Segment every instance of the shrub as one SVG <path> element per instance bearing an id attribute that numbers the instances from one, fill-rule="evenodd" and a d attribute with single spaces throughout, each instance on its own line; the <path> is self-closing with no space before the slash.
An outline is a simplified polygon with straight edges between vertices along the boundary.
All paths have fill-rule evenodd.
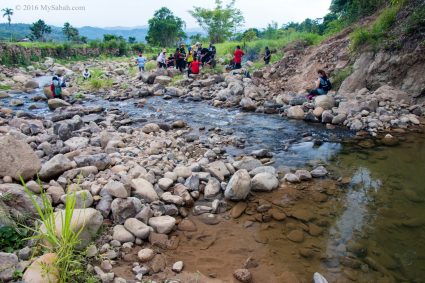
<path id="1" fill-rule="evenodd" d="M 424 30 L 425 28 L 425 6 L 422 6 L 413 12 L 409 17 L 406 22 L 404 27 L 404 31 L 408 34 L 411 35 L 415 33 L 420 29 Z"/>
<path id="2" fill-rule="evenodd" d="M 333 87 L 334 90 L 338 90 L 345 79 L 352 74 L 353 68 L 352 66 L 349 66 L 345 68 L 337 71 L 333 74 L 332 73 L 331 80 Z"/>
<path id="3" fill-rule="evenodd" d="M 157 63 L 154 61 L 150 61 L 146 63 L 145 66 L 145 71 L 149 71 L 153 70 L 157 67 Z"/>
<path id="4" fill-rule="evenodd" d="M 25 240 L 29 235 L 29 230 L 24 228 L 20 228 L 12 226 L 2 226 L 4 227 L 0 227 L 0 250 L 6 252 L 11 253 L 16 250 L 24 247 L 26 242 Z"/>

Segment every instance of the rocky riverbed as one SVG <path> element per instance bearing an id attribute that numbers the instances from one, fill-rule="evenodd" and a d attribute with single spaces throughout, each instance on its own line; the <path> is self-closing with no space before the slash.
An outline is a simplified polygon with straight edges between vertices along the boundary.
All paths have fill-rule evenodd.
<path id="1" fill-rule="evenodd" d="M 27 182 L 28 188 L 37 195 L 41 190 L 32 179 L 38 174 L 59 215 L 69 191 L 76 191 L 78 224 L 85 226 L 81 244 L 93 260 L 87 268 L 104 282 L 140 282 L 147 280 L 178 282 L 309 282 L 317 270 L 333 282 L 356 279 L 360 282 L 388 282 L 409 278 L 403 269 L 383 263 L 382 251 L 359 246 L 356 237 L 341 237 L 333 226 L 341 211 L 341 198 L 347 195 L 345 188 L 356 185 L 352 173 L 339 170 L 335 160 L 340 152 L 357 144 L 359 152 L 378 146 L 397 145 L 408 125 L 421 123 L 416 115 L 422 107 L 398 106 L 389 97 L 381 99 L 377 93 L 377 107 L 398 121 L 367 130 L 380 138 L 372 140 L 355 138 L 354 134 L 333 125 L 343 124 L 346 119 L 334 123 L 337 100 L 330 95 L 316 100 L 315 104 L 287 101 L 295 107 L 274 99 L 252 80 L 239 74 L 214 75 L 173 81 L 175 70 L 141 74 L 141 79 L 130 71 L 128 62 L 85 62 L 92 68 L 102 68 L 105 77 L 113 80 L 112 87 L 91 91 L 76 83 L 84 63 L 62 66 L 49 59 L 43 64 L 24 70 L 3 69 L 3 83 L 13 86 L 13 90 L 1 92 L 0 127 L 1 193 L 14 195 L 4 203 L 11 218 L 29 213 L 35 216 L 36 212 L 19 182 L 20 174 Z M 0 272 L 0 280 L 11 281 L 15 270 L 25 270 L 24 278 L 34 277 L 36 261 L 30 256 L 33 245 L 12 254 L 0 253 L 0 260 L 7 268 Z M 43 89 L 46 74 L 51 71 L 65 73 L 70 80 L 64 100 L 46 100 L 49 92 Z M 327 127 L 287 119 L 282 117 L 323 120 L 326 115 L 325 108 L 332 117 Z M 360 112 L 358 119 L 363 125 L 375 116 Z M 398 129 L 387 135 L 377 132 L 392 125 Z M 97 240 L 93 238 L 102 225 L 106 229 Z M 418 220 L 409 217 L 401 226 Z M 236 107 L 257 112 L 253 113 L 240 112 Z M 351 129 L 354 122 L 346 122 Z"/>

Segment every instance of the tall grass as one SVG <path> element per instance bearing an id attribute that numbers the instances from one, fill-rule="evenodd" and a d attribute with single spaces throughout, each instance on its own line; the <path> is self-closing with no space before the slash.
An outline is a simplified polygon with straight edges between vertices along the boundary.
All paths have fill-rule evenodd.
<path id="1" fill-rule="evenodd" d="M 41 206 L 37 201 L 33 193 L 27 187 L 22 177 L 21 181 L 27 194 L 30 198 L 32 203 L 36 209 L 42 225 L 31 228 L 35 234 L 32 238 L 38 240 L 44 249 L 52 253 L 56 253 L 57 259 L 54 264 L 58 272 L 59 282 L 63 283 L 72 282 L 77 282 L 77 277 L 84 273 L 84 267 L 81 260 L 78 256 L 79 254 L 76 248 L 80 242 L 79 235 L 83 228 L 78 231 L 73 231 L 72 220 L 74 213 L 76 201 L 76 192 L 67 192 L 65 202 L 65 209 L 61 212 L 55 213 L 51 202 L 47 194 L 43 189 L 39 180 L 41 192 L 40 196 L 41 200 Z M 60 217 L 61 225 L 60 234 L 58 233 L 56 223 L 58 217 Z M 45 270 L 48 273 L 53 270 Z"/>

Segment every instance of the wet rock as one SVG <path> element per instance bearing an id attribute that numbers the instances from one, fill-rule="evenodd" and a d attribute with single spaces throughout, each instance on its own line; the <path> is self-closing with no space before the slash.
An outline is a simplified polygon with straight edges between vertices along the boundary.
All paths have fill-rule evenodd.
<path id="1" fill-rule="evenodd" d="M 312 176 L 310 172 L 306 170 L 297 170 L 295 173 L 295 174 L 301 182 L 302 181 L 307 181 L 312 179 Z"/>
<path id="2" fill-rule="evenodd" d="M 54 264 L 57 259 L 57 255 L 53 253 L 48 253 L 41 256 L 34 261 L 23 274 L 23 281 L 27 283 L 55 283 L 59 282 L 59 272 Z M 47 268 L 48 272 L 45 272 Z"/>
<path id="3" fill-rule="evenodd" d="M 241 216 L 243 214 L 247 207 L 247 203 L 243 202 L 239 202 L 231 209 L 230 214 L 232 217 L 233 218 L 237 218 Z"/>
<path id="4" fill-rule="evenodd" d="M 285 173 L 284 179 L 289 182 L 292 183 L 299 183 L 300 181 L 297 175 L 296 175 L 292 173 L 287 173 L 286 175 Z"/>
<path id="5" fill-rule="evenodd" d="M 233 165 L 237 170 L 244 169 L 248 171 L 251 171 L 263 165 L 262 164 L 258 159 L 257 159 L 250 157 L 244 157 L 242 160 L 234 162 Z"/>
<path id="6" fill-rule="evenodd" d="M 8 282 L 13 279 L 14 272 L 19 261 L 17 256 L 14 254 L 10 253 L 0 252 L 0 281 L 4 282 Z"/>
<path id="7" fill-rule="evenodd" d="M 390 134 L 386 134 L 384 138 L 381 140 L 382 144 L 386 145 L 387 146 L 394 146 L 398 144 L 399 142 L 399 140 L 395 137 Z"/>
<path id="8" fill-rule="evenodd" d="M 151 249 L 147 248 L 143 249 L 141 249 L 138 253 L 138 257 L 139 259 L 142 263 L 150 261 L 155 256 L 155 252 Z"/>
<path id="9" fill-rule="evenodd" d="M 310 172 L 312 176 L 312 177 L 316 178 L 325 177 L 328 173 L 325 167 L 321 166 L 316 167 L 315 169 Z"/>
<path id="10" fill-rule="evenodd" d="M 152 184 L 146 180 L 142 178 L 137 178 L 139 179 L 133 179 L 131 182 L 131 186 L 133 190 L 133 195 L 144 199 L 149 202 L 156 201 L 154 200 L 159 200 L 159 196 L 158 195 L 154 189 Z"/>
<path id="11" fill-rule="evenodd" d="M 221 222 L 220 218 L 217 215 L 209 213 L 206 213 L 199 216 L 200 221 L 204 223 L 204 224 L 211 225 L 216 225 Z"/>
<path id="12" fill-rule="evenodd" d="M 295 209 L 291 214 L 291 216 L 295 218 L 304 222 L 308 222 L 314 218 L 313 214 L 307 210 L 303 209 Z"/>
<path id="13" fill-rule="evenodd" d="M 248 111 L 255 111 L 256 107 L 257 107 L 253 100 L 251 98 L 247 97 L 243 97 L 240 102 L 239 104 L 242 108 L 243 110 Z"/>
<path id="14" fill-rule="evenodd" d="M 289 118 L 301 120 L 304 119 L 304 111 L 302 107 L 300 106 L 293 106 L 288 109 L 287 116 Z"/>
<path id="15" fill-rule="evenodd" d="M 157 233 L 166 234 L 170 233 L 173 229 L 175 225 L 176 221 L 176 219 L 170 216 L 159 216 L 157 217 L 153 217 L 149 219 L 149 225 L 154 228 Z"/>
<path id="16" fill-rule="evenodd" d="M 309 229 L 308 232 L 311 236 L 318 236 L 322 234 L 323 230 L 323 229 L 316 225 L 312 223 L 309 223 L 308 226 Z"/>
<path id="17" fill-rule="evenodd" d="M 269 212 L 272 218 L 277 221 L 282 221 L 286 219 L 286 214 L 284 212 L 280 211 L 277 209 L 272 209 L 270 210 L 269 211 Z"/>
<path id="18" fill-rule="evenodd" d="M 160 126 L 159 128 L 158 124 L 153 123 L 149 123 L 149 124 L 144 125 L 142 129 L 142 132 L 146 133 L 146 134 L 159 132 L 160 130 Z"/>
<path id="19" fill-rule="evenodd" d="M 234 278 L 236 278 L 239 282 L 248 283 L 252 282 L 252 276 L 249 270 L 247 269 L 236 269 L 233 274 Z"/>
<path id="20" fill-rule="evenodd" d="M 334 115 L 333 115 L 331 110 L 325 110 L 324 112 L 323 110 L 321 117 L 322 115 L 322 123 L 331 123 L 333 119 Z"/>
<path id="21" fill-rule="evenodd" d="M 251 189 L 251 179 L 247 170 L 243 169 L 236 171 L 235 173 L 231 178 L 229 182 L 226 187 L 225 193 L 225 197 L 232 200 L 242 200 L 246 198 L 249 193 Z"/>
<path id="22" fill-rule="evenodd" d="M 132 197 L 131 197 L 123 199 L 124 198 L 117 198 L 112 201 L 111 206 L 112 216 L 115 223 L 124 223 L 125 220 L 129 218 L 134 217 L 140 212 L 142 208 L 142 204 L 140 200 L 138 198 Z"/>
<path id="23" fill-rule="evenodd" d="M 58 176 L 64 172 L 72 168 L 73 168 L 73 163 L 66 157 L 62 154 L 58 154 L 51 159 L 47 162 L 42 165 L 39 175 L 41 179 L 51 179 Z"/>
<path id="24" fill-rule="evenodd" d="M 279 186 L 279 182 L 275 175 L 266 172 L 264 173 L 260 173 L 256 175 L 252 178 L 251 184 L 253 192 L 254 191 L 264 191 L 269 192 L 275 189 Z"/>
<path id="25" fill-rule="evenodd" d="M 302 230 L 293 230 L 287 235 L 288 239 L 294 242 L 299 243 L 303 242 L 304 240 L 304 234 Z"/>
<path id="26" fill-rule="evenodd" d="M 120 243 L 133 242 L 135 241 L 135 239 L 134 235 L 127 230 L 123 225 L 116 225 L 113 229 L 113 233 L 112 238 L 115 240 L 119 241 Z"/>
<path id="27" fill-rule="evenodd" d="M 331 122 L 332 124 L 337 125 L 342 124 L 346 119 L 346 114 L 344 113 L 340 113 L 342 114 L 339 114 L 333 117 L 332 121 Z"/>
<path id="28" fill-rule="evenodd" d="M 25 105 L 24 104 L 24 102 L 22 100 L 18 99 L 13 99 L 10 101 L 10 105 L 14 107 L 19 106 Z"/>
<path id="29" fill-rule="evenodd" d="M 136 237 L 141 239 L 145 239 L 149 237 L 150 230 L 149 226 L 135 218 L 130 218 L 126 220 L 124 224 L 124 227 Z"/>
<path id="30" fill-rule="evenodd" d="M 178 225 L 178 230 L 183 231 L 192 232 L 197 231 L 197 228 L 194 222 L 188 219 L 183 219 Z"/>
<path id="31" fill-rule="evenodd" d="M 0 176 L 9 176 L 13 177 L 16 181 L 20 181 L 20 175 L 25 181 L 32 178 L 41 168 L 41 164 L 39 159 L 31 147 L 26 143 L 12 136 L 8 135 L 0 137 Z"/>
<path id="32" fill-rule="evenodd" d="M 221 191 L 221 186 L 219 181 L 215 178 L 211 177 L 205 187 L 204 192 L 204 198 L 208 200 L 211 200 L 215 198 Z"/>
<path id="33" fill-rule="evenodd" d="M 72 105 L 61 99 L 57 98 L 53 98 L 48 100 L 48 106 L 50 110 L 54 110 L 61 107 L 67 107 Z"/>

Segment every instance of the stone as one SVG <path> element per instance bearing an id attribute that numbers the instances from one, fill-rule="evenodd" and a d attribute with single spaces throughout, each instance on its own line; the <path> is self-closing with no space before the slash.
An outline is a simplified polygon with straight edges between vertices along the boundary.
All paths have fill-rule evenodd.
<path id="1" fill-rule="evenodd" d="M 133 242 L 135 241 L 135 239 L 134 235 L 127 230 L 123 225 L 115 225 L 113 229 L 113 233 L 112 238 L 115 240 L 119 241 L 120 243 Z"/>
<path id="2" fill-rule="evenodd" d="M 14 137 L 10 135 L 0 137 L 0 176 L 10 176 L 16 180 L 16 181 L 20 181 L 20 175 L 26 181 L 34 177 L 38 172 L 41 168 L 41 164 L 38 157 L 30 146 L 25 142 Z"/>
<path id="3" fill-rule="evenodd" d="M 179 177 L 185 178 L 189 178 L 192 174 L 192 170 L 188 167 L 182 166 L 178 166 L 172 171 Z"/>
<path id="4" fill-rule="evenodd" d="M 317 118 L 321 117 L 323 112 L 324 112 L 324 109 L 323 108 L 319 106 L 320 107 L 316 107 L 313 111 L 313 115 L 317 117 Z"/>
<path id="5" fill-rule="evenodd" d="M 253 177 L 251 183 L 253 192 L 254 191 L 262 191 L 269 192 L 275 189 L 279 186 L 279 182 L 275 175 L 265 172 L 264 173 L 260 173 L 256 175 Z"/>
<path id="6" fill-rule="evenodd" d="M 293 230 L 287 235 L 288 239 L 294 242 L 299 243 L 303 242 L 304 240 L 304 234 L 302 230 Z"/>
<path id="7" fill-rule="evenodd" d="M 11 99 L 10 104 L 10 105 L 14 107 L 19 106 L 25 105 L 24 104 L 24 102 L 22 100 L 18 99 Z"/>
<path id="8" fill-rule="evenodd" d="M 163 190 L 167 190 L 171 187 L 174 182 L 172 179 L 168 178 L 162 178 L 158 180 L 158 186 Z"/>
<path id="9" fill-rule="evenodd" d="M 142 128 L 142 132 L 147 134 L 151 133 L 155 133 L 160 131 L 160 128 L 158 124 L 153 123 L 149 123 L 145 125 Z"/>
<path id="10" fill-rule="evenodd" d="M 204 198 L 207 200 L 211 200 L 215 198 L 221 191 L 221 186 L 219 181 L 215 178 L 211 177 L 206 185 L 204 189 Z"/>
<path id="11" fill-rule="evenodd" d="M 126 219 L 134 217 L 142 210 L 142 204 L 140 200 L 140 199 L 133 197 L 129 197 L 124 199 L 122 198 L 117 198 L 112 201 L 111 206 L 112 216 L 115 223 L 124 223 Z"/>
<path id="12" fill-rule="evenodd" d="M 311 236 L 318 236 L 322 234 L 323 230 L 318 226 L 312 223 L 309 223 L 308 226 L 309 229 L 308 232 Z"/>
<path id="13" fill-rule="evenodd" d="M 0 194 L 9 196 L 2 200 L 2 205 L 4 209 L 9 212 L 12 217 L 16 219 L 21 219 L 28 218 L 29 216 L 33 217 L 38 216 L 38 212 L 31 199 L 25 191 L 24 187 L 17 184 L 8 183 L 6 184 L 0 184 Z M 34 194 L 35 201 L 42 207 L 41 198 Z M 0 218 L 0 223 L 2 223 L 1 220 Z"/>
<path id="14" fill-rule="evenodd" d="M 327 175 L 328 173 L 325 167 L 321 166 L 316 167 L 314 170 L 313 170 L 310 172 L 312 176 L 312 177 L 317 178 L 323 177 Z"/>
<path id="15" fill-rule="evenodd" d="M 86 148 L 89 143 L 89 139 L 85 137 L 72 137 L 64 142 L 65 145 L 69 147 L 71 151 L 77 150 L 78 149 L 82 149 Z"/>
<path id="16" fill-rule="evenodd" d="M 247 269 L 236 269 L 233 274 L 234 278 L 235 278 L 240 282 L 244 283 L 248 283 L 252 282 L 252 276 L 249 270 Z"/>
<path id="17" fill-rule="evenodd" d="M 63 188 L 58 186 L 51 186 L 46 190 L 47 194 L 51 196 L 53 204 L 57 205 L 60 201 L 61 203 L 61 198 L 64 194 L 65 196 L 65 192 Z"/>
<path id="18" fill-rule="evenodd" d="M 381 139 L 382 144 L 386 145 L 387 146 L 394 146 L 398 144 L 399 142 L 399 140 L 395 137 L 390 134 L 386 134 L 382 140 Z"/>
<path id="19" fill-rule="evenodd" d="M 28 89 L 34 89 L 39 87 L 39 83 L 33 80 L 29 80 L 25 83 L 24 87 Z"/>
<path id="20" fill-rule="evenodd" d="M 346 114 L 344 113 L 340 113 L 342 114 L 339 114 L 333 117 L 332 121 L 331 122 L 332 124 L 337 125 L 342 124 L 346 119 Z"/>
<path id="21" fill-rule="evenodd" d="M 61 107 L 67 107 L 72 105 L 61 99 L 57 98 L 53 98 L 48 100 L 48 106 L 50 110 L 54 110 Z"/>
<path id="22" fill-rule="evenodd" d="M 199 220 L 205 224 L 210 225 L 216 225 L 221 222 L 220 218 L 216 215 L 211 213 L 206 213 L 199 216 Z"/>
<path id="23" fill-rule="evenodd" d="M 137 178 L 139 179 L 133 179 L 131 182 L 131 186 L 133 190 L 133 195 L 137 197 L 142 198 L 149 202 L 159 200 L 159 196 L 158 195 L 154 189 L 152 184 L 146 180 L 142 178 Z"/>
<path id="24" fill-rule="evenodd" d="M 73 163 L 66 157 L 62 154 L 57 154 L 59 155 L 56 155 L 51 159 L 47 162 L 42 165 L 39 175 L 41 179 L 51 179 L 58 176 L 64 172 L 68 170 L 73 168 Z"/>
<path id="25" fill-rule="evenodd" d="M 83 209 L 75 209 L 72 216 L 71 223 L 72 230 L 76 233 L 79 232 L 79 236 L 78 237 L 80 241 L 78 245 L 79 249 L 86 247 L 90 243 L 92 239 L 97 233 L 99 229 L 103 222 L 103 217 L 100 212 L 95 209 L 91 208 L 87 208 Z M 60 237 L 62 233 L 62 221 L 65 216 L 65 210 L 61 210 L 54 213 L 55 221 L 55 229 L 56 235 Z M 40 231 L 46 231 L 46 228 L 43 223 L 40 227 Z"/>
<path id="26" fill-rule="evenodd" d="M 57 255 L 53 253 L 47 253 L 37 258 L 27 269 L 24 273 L 22 279 L 26 283 L 55 283 L 59 282 L 59 270 L 55 267 L 55 263 L 57 259 Z M 48 272 L 45 271 L 48 270 Z"/>
<path id="27" fill-rule="evenodd" d="M 295 174 L 301 182 L 302 181 L 307 181 L 312 179 L 311 173 L 309 171 L 302 169 L 295 171 Z"/>
<path id="28" fill-rule="evenodd" d="M 363 123 L 358 119 L 354 119 L 351 124 L 350 129 L 350 130 L 355 131 L 359 131 L 363 129 Z"/>
<path id="29" fill-rule="evenodd" d="M 262 166 L 262 162 L 257 159 L 250 157 L 244 157 L 242 160 L 234 162 L 233 165 L 237 170 L 242 169 L 244 169 L 248 171 L 251 171 L 257 168 L 258 167 Z"/>
<path id="30" fill-rule="evenodd" d="M 178 205 L 176 206 L 181 206 L 185 203 L 184 202 L 183 198 L 177 195 L 170 194 L 172 193 L 170 192 L 166 192 L 161 195 L 161 200 L 166 203 Z"/>
<path id="31" fill-rule="evenodd" d="M 225 179 L 227 177 L 231 174 L 223 161 L 216 161 L 211 163 L 206 166 L 206 170 L 213 176 L 217 178 L 220 182 L 223 182 Z"/>
<path id="32" fill-rule="evenodd" d="M 165 270 L 166 266 L 166 260 L 164 255 L 160 254 L 156 254 L 152 260 L 151 263 L 151 269 L 153 273 L 157 273 Z"/>
<path id="33" fill-rule="evenodd" d="M 316 96 L 314 100 L 316 107 L 320 107 L 324 109 L 325 110 L 331 110 L 335 105 L 335 99 L 330 95 L 318 95 L 320 96 Z"/>
<path id="34" fill-rule="evenodd" d="M 183 269 L 184 266 L 183 261 L 178 261 L 174 263 L 172 267 L 172 270 L 177 273 L 180 273 Z"/>
<path id="35" fill-rule="evenodd" d="M 295 218 L 304 222 L 308 222 L 314 218 L 313 214 L 308 211 L 304 209 L 297 209 L 291 213 L 291 216 Z"/>
<path id="36" fill-rule="evenodd" d="M 29 247 L 27 246 L 19 250 L 17 254 L 19 259 L 22 261 L 23 260 L 29 260 L 31 257 L 32 253 L 32 249 Z"/>
<path id="37" fill-rule="evenodd" d="M 226 187 L 225 193 L 225 197 L 232 200 L 241 200 L 245 199 L 248 195 L 251 189 L 251 179 L 247 170 L 243 169 L 236 171 L 234 175 L 231 178 L 229 182 Z"/>
<path id="38" fill-rule="evenodd" d="M 74 161 L 77 163 L 77 167 L 81 167 L 94 166 L 100 171 L 104 170 L 110 165 L 112 161 L 111 159 L 107 154 L 103 153 L 98 153 L 100 154 L 86 155 L 82 155 L 74 157 Z"/>
<path id="39" fill-rule="evenodd" d="M 154 83 L 157 84 L 157 83 L 165 86 L 169 84 L 172 80 L 173 79 L 167 76 L 158 76 L 156 77 L 155 78 Z"/>
<path id="40" fill-rule="evenodd" d="M 146 248 L 142 249 L 138 252 L 138 257 L 141 262 L 144 263 L 149 261 L 152 260 L 155 255 L 155 253 L 152 249 Z"/>
<path id="41" fill-rule="evenodd" d="M 105 189 L 111 196 L 119 198 L 126 198 L 130 196 L 130 193 L 121 182 L 115 181 L 110 181 L 106 184 Z"/>
<path id="42" fill-rule="evenodd" d="M 247 97 L 243 97 L 240 102 L 239 104 L 242 108 L 243 110 L 248 111 L 254 111 L 257 107 L 253 100 L 251 98 Z"/>
<path id="43" fill-rule="evenodd" d="M 288 109 L 287 116 L 289 118 L 301 120 L 304 119 L 304 111 L 302 107 L 300 106 L 293 106 Z"/>
<path id="44" fill-rule="evenodd" d="M 286 219 L 286 214 L 283 212 L 277 209 L 276 209 L 272 208 L 274 209 L 269 210 L 269 212 L 273 219 L 277 221 L 284 221 L 282 220 Z"/>
<path id="45" fill-rule="evenodd" d="M 12 280 L 13 278 L 14 272 L 19 261 L 18 257 L 14 254 L 10 253 L 0 252 L 0 281 L 3 282 L 8 282 Z"/>
<path id="46" fill-rule="evenodd" d="M 286 180 L 287 182 L 294 183 L 299 183 L 300 181 L 300 180 L 296 174 L 291 173 L 287 173 L 286 175 L 285 173 L 284 180 Z"/>
<path id="47" fill-rule="evenodd" d="M 321 118 L 322 123 L 331 123 L 334 117 L 334 115 L 333 115 L 331 110 L 326 110 L 322 112 L 322 120 Z"/>
<path id="48" fill-rule="evenodd" d="M 239 202 L 231 209 L 230 214 L 232 218 L 239 218 L 245 211 L 247 207 L 247 203 L 245 202 Z"/>
<path id="49" fill-rule="evenodd" d="M 85 190 L 75 191 L 75 208 L 86 208 L 90 207 L 93 203 L 93 198 L 90 192 L 91 191 Z M 61 200 L 65 205 L 67 200 L 67 196 L 72 199 L 72 195 L 70 194 L 66 195 L 61 196 Z"/>
<path id="50" fill-rule="evenodd" d="M 175 225 L 176 221 L 176 219 L 170 216 L 167 215 L 165 216 L 151 217 L 148 222 L 150 226 L 154 228 L 156 232 L 162 234 L 166 234 L 170 233 L 173 229 Z"/>
<path id="51" fill-rule="evenodd" d="M 188 219 L 183 219 L 178 225 L 178 230 L 183 231 L 189 232 L 193 232 L 197 231 L 197 229 L 196 224 L 192 221 Z"/>
<path id="52" fill-rule="evenodd" d="M 250 176 L 252 176 L 252 177 L 260 173 L 269 173 L 273 175 L 277 174 L 276 173 L 276 169 L 272 166 L 261 166 L 249 171 Z"/>

